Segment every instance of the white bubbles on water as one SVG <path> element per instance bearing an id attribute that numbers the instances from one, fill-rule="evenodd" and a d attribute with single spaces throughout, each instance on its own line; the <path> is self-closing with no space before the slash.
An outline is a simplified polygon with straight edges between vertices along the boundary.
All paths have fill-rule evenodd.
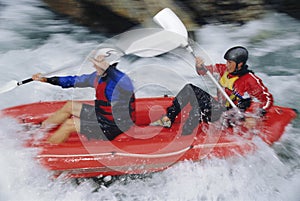
<path id="1" fill-rule="evenodd" d="M 280 200 L 299 201 L 299 157 L 292 158 L 288 163 L 278 156 L 273 147 L 269 147 L 258 140 L 259 150 L 252 155 L 225 160 L 221 159 L 206 160 L 194 163 L 188 161 L 177 164 L 167 170 L 143 179 L 128 180 L 127 182 L 117 181 L 108 188 L 102 188 L 92 193 L 95 188 L 94 183 L 89 180 L 76 186 L 71 180 L 57 179 L 51 179 L 51 174 L 33 159 L 38 150 L 24 148 L 22 144 L 24 133 L 21 126 L 12 119 L 0 119 L 0 165 L 0 200 L 11 201 L 20 200 L 43 201 L 116 200 L 258 200 Z M 74 33 L 61 33 L 66 27 L 66 22 L 59 22 L 52 18 L 52 13 L 33 5 L 40 5 L 39 1 L 32 0 L 24 1 L 9 1 L 0 0 L 6 6 L 1 11 L 0 35 L 0 85 L 12 80 L 22 80 L 37 72 L 48 73 L 68 64 L 81 63 L 89 52 L 97 46 L 98 42 L 93 40 L 83 42 L 77 38 L 86 38 L 86 31 Z M 196 32 L 196 40 L 215 63 L 224 62 L 223 55 L 228 48 L 235 45 L 245 45 L 251 50 L 251 54 L 259 59 L 273 52 L 289 46 L 299 47 L 299 32 L 292 27 L 299 27 L 299 23 L 285 16 L 275 14 L 241 27 L 216 25 L 207 25 Z M 259 74 L 274 95 L 276 104 L 296 107 L 299 111 L 299 71 L 294 69 L 288 69 L 284 62 L 267 68 L 265 72 Z M 40 83 L 30 83 L 14 90 L 0 95 L 0 109 L 10 106 L 34 102 L 52 100 L 66 100 L 73 96 L 73 91 L 63 90 L 58 87 Z M 289 135 L 290 139 L 278 142 L 275 147 L 278 151 L 280 146 L 287 149 L 292 147 L 295 156 L 299 156 L 298 138 L 299 126 L 294 124 L 292 129 L 285 132 L 284 136 Z M 176 66 L 171 69 L 193 81 L 199 79 L 189 70 Z M 29 33 L 21 29 L 47 32 L 47 37 L 37 39 L 28 37 Z M 168 92 L 174 94 L 181 87 L 167 83 L 169 87 Z M 271 71 L 281 71 L 295 74 L 270 76 Z M 298 50 L 287 53 L 293 58 L 300 59 Z M 77 73 L 75 68 L 58 74 L 69 74 Z M 166 56 L 167 62 L 169 58 L 176 64 L 175 58 Z M 145 66 L 155 70 L 154 64 Z M 151 82 L 150 78 L 145 73 L 144 78 Z M 162 66 L 160 59 L 153 59 Z M 286 26 L 280 26 L 283 20 Z M 283 54 L 279 59 L 286 59 Z M 36 20 L 38 16 L 42 18 L 40 21 Z"/>

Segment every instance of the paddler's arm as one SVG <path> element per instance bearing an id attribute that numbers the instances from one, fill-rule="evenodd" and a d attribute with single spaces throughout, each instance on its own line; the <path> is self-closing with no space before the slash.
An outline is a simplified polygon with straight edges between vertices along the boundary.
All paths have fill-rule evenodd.
<path id="1" fill-rule="evenodd" d="M 60 87 L 59 81 L 59 77 L 50 77 L 52 78 L 43 77 L 41 73 L 39 73 L 34 75 L 33 74 L 32 78 L 34 81 L 38 81 L 47 83 L 55 85 L 59 85 Z"/>
<path id="2" fill-rule="evenodd" d="M 204 60 L 200 57 L 197 56 L 195 59 L 196 60 L 196 64 L 195 65 L 196 71 L 198 74 L 199 75 L 204 75 L 208 72 L 206 71 L 211 71 L 209 72 L 213 73 L 215 67 L 216 68 L 218 69 L 215 69 L 216 70 L 219 72 L 222 72 L 217 68 L 220 66 L 216 65 L 218 66 L 209 65 L 205 65 L 205 64 Z"/>
<path id="3" fill-rule="evenodd" d="M 32 76 L 32 78 L 34 81 L 38 81 L 48 83 L 54 85 L 61 86 L 62 88 L 79 87 L 94 87 L 94 83 L 96 76 L 96 72 L 95 72 L 91 74 L 86 74 L 79 76 L 73 76 L 55 77 L 43 77 L 41 73 L 38 73 Z"/>
<path id="4" fill-rule="evenodd" d="M 51 84 L 53 85 L 62 86 L 60 87 L 65 88 L 74 87 L 75 79 L 68 79 L 62 82 L 61 83 L 60 77 L 43 77 L 41 73 L 38 73 L 34 75 L 33 74 L 32 78 L 34 81 L 38 81 Z"/>

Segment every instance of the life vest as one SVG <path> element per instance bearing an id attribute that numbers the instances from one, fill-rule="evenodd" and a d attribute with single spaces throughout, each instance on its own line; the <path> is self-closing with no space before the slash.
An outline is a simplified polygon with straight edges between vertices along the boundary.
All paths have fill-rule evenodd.
<path id="1" fill-rule="evenodd" d="M 225 91 L 229 96 L 232 101 L 238 101 L 239 99 L 239 97 L 234 92 L 233 88 L 235 81 L 239 79 L 239 76 L 234 76 L 230 77 L 229 74 L 229 72 L 225 71 L 223 75 L 220 79 L 219 82 L 222 87 L 225 88 Z M 225 105 L 227 108 L 231 106 L 230 105 L 229 101 L 226 101 Z"/>
<path id="2" fill-rule="evenodd" d="M 106 97 L 107 82 L 102 79 L 99 83 L 99 78 L 98 76 L 95 80 L 96 97 L 95 104 L 95 108 L 97 116 L 97 118 L 101 118 L 101 121 L 107 121 L 107 120 L 112 122 L 114 119 L 112 113 L 112 109 L 110 100 Z"/>
<path id="3" fill-rule="evenodd" d="M 130 81 L 122 72 L 118 71 L 113 68 L 110 68 L 105 77 L 101 77 L 97 76 L 94 81 L 94 87 L 96 91 L 95 109 L 97 118 L 99 123 L 102 128 L 107 127 L 116 126 L 121 127 L 124 131 L 130 127 L 135 120 L 135 99 L 132 86 Z M 117 85 L 122 85 L 122 89 Z"/>

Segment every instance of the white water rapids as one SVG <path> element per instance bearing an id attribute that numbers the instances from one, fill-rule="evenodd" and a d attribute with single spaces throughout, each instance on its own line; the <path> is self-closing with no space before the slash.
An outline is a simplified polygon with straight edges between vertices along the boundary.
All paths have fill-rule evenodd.
<path id="1" fill-rule="evenodd" d="M 299 117 L 288 126 L 281 140 L 271 147 L 256 139 L 259 150 L 252 155 L 224 160 L 217 159 L 207 160 L 195 163 L 189 162 L 183 162 L 175 165 L 169 169 L 144 179 L 130 180 L 125 184 L 118 180 L 108 188 L 102 188 L 94 193 L 94 182 L 87 181 L 75 186 L 72 180 L 51 179 L 51 174 L 41 167 L 33 158 L 38 150 L 25 148 L 21 145 L 24 139 L 21 125 L 9 118 L 0 118 L 0 201 L 77 201 L 120 200 L 124 201 L 141 200 L 165 200 L 180 201 L 195 200 L 204 201 L 208 200 L 229 201 L 249 200 L 300 201 L 300 124 Z M 98 34 L 92 34 L 86 28 L 73 25 L 67 21 L 60 19 L 44 7 L 39 0 L 18 0 L 14 1 L 0 0 L 0 86 L 12 80 L 23 80 L 38 72 L 47 73 L 69 65 L 80 64 L 91 50 L 95 48 L 104 37 Z M 232 25 L 208 25 L 196 31 L 196 40 L 212 59 L 217 62 L 224 62 L 222 56 L 229 47 L 236 45 L 244 45 L 248 47 L 250 54 L 249 65 L 263 80 L 275 99 L 275 104 L 294 108 L 299 110 L 300 88 L 300 25 L 299 21 L 278 13 L 270 13 L 264 19 L 251 22 L 241 27 Z M 32 102 L 69 99 L 73 94 L 73 90 L 63 90 L 58 87 L 33 82 L 0 95 L 0 109 Z M 181 86 L 174 86 L 173 77 L 168 77 L 167 70 L 160 73 L 153 72 L 153 76 L 160 77 L 168 83 L 172 83 L 174 94 Z M 175 71 L 187 79 L 196 80 L 196 75 L 188 72 L 184 69 L 174 67 Z M 77 73 L 76 68 L 60 74 L 68 74 Z M 173 61 L 173 65 L 181 61 Z M 145 79 L 152 74 L 147 74 Z"/>

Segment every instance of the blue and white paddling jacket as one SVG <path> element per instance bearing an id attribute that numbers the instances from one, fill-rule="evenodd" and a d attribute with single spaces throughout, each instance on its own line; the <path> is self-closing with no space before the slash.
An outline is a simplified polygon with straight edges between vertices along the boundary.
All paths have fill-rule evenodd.
<path id="1" fill-rule="evenodd" d="M 47 82 L 51 84 L 60 86 L 63 88 L 79 87 L 77 88 L 91 87 L 95 88 L 96 93 L 95 106 L 95 110 L 97 118 L 99 124 L 102 129 L 106 129 L 112 126 L 116 126 L 122 130 L 123 132 L 129 129 L 132 124 L 134 120 L 135 104 L 134 88 L 132 83 L 129 77 L 125 74 L 116 68 L 116 64 L 109 67 L 105 72 L 106 75 L 102 77 L 98 75 L 96 71 L 90 74 L 85 74 L 78 76 L 73 76 L 55 77 L 47 78 Z"/>

